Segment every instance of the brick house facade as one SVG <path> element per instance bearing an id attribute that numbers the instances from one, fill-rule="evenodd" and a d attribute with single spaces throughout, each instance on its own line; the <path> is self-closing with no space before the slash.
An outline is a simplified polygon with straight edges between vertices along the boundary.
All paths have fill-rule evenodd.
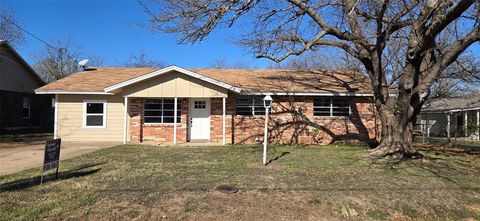
<path id="1" fill-rule="evenodd" d="M 367 98 L 344 98 L 350 100 L 351 108 L 351 116 L 314 116 L 313 109 L 313 103 L 314 97 L 302 96 L 274 96 L 271 117 L 269 124 L 269 143 L 298 145 L 303 144 L 329 144 L 336 141 L 351 141 L 372 142 L 378 134 L 379 120 L 375 114 L 372 100 Z M 226 144 L 249 144 L 262 143 L 264 138 L 264 116 L 243 116 L 235 114 L 235 103 L 238 96 L 230 94 L 226 101 Z M 137 143 L 141 142 L 165 144 L 173 144 L 173 124 L 150 124 L 142 121 L 144 98 L 133 98 L 129 103 L 129 114 L 130 142 Z M 222 143 L 223 135 L 223 102 L 221 98 L 211 98 L 210 133 L 210 142 L 217 143 Z M 178 98 L 181 105 L 181 122 L 177 124 L 177 142 L 182 143 L 189 142 L 189 111 L 188 98 Z"/>
<path id="2" fill-rule="evenodd" d="M 54 136 L 67 140 L 77 141 L 87 139 L 94 139 L 102 141 L 122 141 L 126 143 L 176 144 L 190 142 L 206 142 L 220 144 L 249 144 L 262 143 L 264 138 L 265 109 L 262 98 L 270 94 L 274 99 L 269 117 L 268 136 L 269 142 L 283 144 L 328 144 L 333 142 L 357 140 L 371 143 L 379 133 L 379 122 L 373 103 L 373 98 L 367 77 L 356 72 L 340 71 L 261 70 L 233 69 L 188 69 L 172 66 L 158 70 L 146 68 L 96 68 L 77 73 L 38 89 L 36 93 L 56 95 L 58 108 L 56 115 L 61 119 L 60 125 L 56 119 Z"/>

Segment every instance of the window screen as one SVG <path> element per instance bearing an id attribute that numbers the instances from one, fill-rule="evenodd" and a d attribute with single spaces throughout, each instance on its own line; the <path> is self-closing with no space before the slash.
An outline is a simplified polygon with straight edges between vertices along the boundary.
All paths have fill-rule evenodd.
<path id="1" fill-rule="evenodd" d="M 85 115 L 85 126 L 88 127 L 104 127 L 105 121 L 105 103 L 101 101 L 92 101 L 90 102 L 86 102 Z"/>
<path id="2" fill-rule="evenodd" d="M 174 123 L 174 116 L 175 112 L 174 107 L 174 99 L 146 99 L 144 107 L 144 123 Z M 181 123 L 181 104 L 180 101 L 177 105 L 177 123 Z"/>
<path id="3" fill-rule="evenodd" d="M 349 100 L 345 99 L 337 99 L 324 98 L 320 99 L 315 99 L 314 102 L 313 108 L 314 114 L 314 116 L 349 116 L 350 114 L 350 104 Z"/>
<path id="4" fill-rule="evenodd" d="M 260 116 L 265 115 L 265 109 L 263 101 L 263 98 L 259 97 L 242 97 L 236 99 L 236 104 L 235 108 L 236 112 L 237 115 L 248 116 Z"/>

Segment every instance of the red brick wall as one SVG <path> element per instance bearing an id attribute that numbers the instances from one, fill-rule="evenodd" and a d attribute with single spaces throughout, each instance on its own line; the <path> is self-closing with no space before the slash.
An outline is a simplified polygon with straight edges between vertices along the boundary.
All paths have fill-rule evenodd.
<path id="1" fill-rule="evenodd" d="M 368 98 L 348 98 L 355 104 L 352 108 L 352 114 L 348 117 L 325 117 L 313 116 L 313 97 L 281 97 L 275 96 L 269 126 L 269 141 L 274 143 L 291 144 L 327 144 L 337 141 L 350 140 L 373 141 L 376 135 L 379 122 L 375 117 L 373 104 Z M 263 142 L 264 116 L 235 116 L 235 103 L 236 97 L 231 93 L 227 99 L 226 126 L 226 140 L 227 144 L 236 143 L 243 143 L 247 144 Z M 138 142 L 151 141 L 156 143 L 173 142 L 173 124 L 146 124 L 142 123 L 143 107 L 143 99 L 131 99 L 129 103 L 130 127 L 130 136 L 131 142 Z M 222 117 L 222 98 L 211 98 L 211 121 L 210 142 L 222 143 L 222 130 L 223 126 Z M 189 107 L 188 99 L 179 99 L 182 103 L 181 123 L 177 124 L 177 143 L 186 142 L 188 138 L 188 111 Z"/>
<path id="2" fill-rule="evenodd" d="M 211 98 L 211 105 L 210 128 L 210 141 L 215 142 L 222 143 L 223 131 L 223 98 Z M 225 124 L 226 128 L 226 143 L 231 145 L 232 137 L 232 124 L 230 123 L 232 120 L 232 114 L 234 113 L 234 109 L 231 105 L 229 106 L 229 102 L 227 97 L 226 120 Z"/>
<path id="3" fill-rule="evenodd" d="M 173 135 L 174 125 L 173 123 L 167 124 L 145 123 L 143 121 L 143 115 L 144 99 L 140 98 L 134 98 L 129 100 L 130 131 L 130 142 L 143 142 L 166 143 L 173 143 Z M 188 129 L 187 125 L 188 119 L 188 99 L 180 99 L 179 97 L 178 101 L 181 106 L 181 123 L 177 123 L 177 143 L 187 142 L 188 136 Z"/>
<path id="4" fill-rule="evenodd" d="M 272 114 L 269 123 L 269 142 L 285 144 L 328 144 L 337 141 L 347 141 L 357 140 L 367 142 L 373 142 L 377 133 L 378 119 L 374 117 L 374 107 L 370 100 L 363 98 L 349 98 L 354 104 L 352 107 L 352 114 L 348 117 L 327 117 L 313 116 L 313 97 L 281 97 L 275 96 L 272 106 Z M 264 116 L 234 116 L 232 121 L 234 137 L 233 143 L 259 143 L 263 142 L 264 130 Z M 234 109 L 235 105 L 235 98 L 231 95 L 228 100 L 228 106 Z M 235 111 L 229 109 L 232 113 Z"/>

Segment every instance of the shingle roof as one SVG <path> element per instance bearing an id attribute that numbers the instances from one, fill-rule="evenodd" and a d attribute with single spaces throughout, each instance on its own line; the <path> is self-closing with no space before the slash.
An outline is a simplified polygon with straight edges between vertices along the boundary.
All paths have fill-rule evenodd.
<path id="1" fill-rule="evenodd" d="M 446 98 L 434 99 L 423 106 L 422 111 L 431 112 L 440 112 L 456 110 L 463 110 L 480 108 L 480 94 L 473 94 L 473 95 L 457 97 Z"/>
<path id="2" fill-rule="evenodd" d="M 371 93 L 370 87 L 370 83 L 367 77 L 357 72 L 347 71 L 312 71 L 290 70 L 268 69 L 264 70 L 252 69 L 190 69 L 193 71 L 206 76 L 241 88 L 244 90 L 254 92 L 284 92 L 307 93 L 357 92 L 366 93 Z"/>
<path id="3" fill-rule="evenodd" d="M 92 68 L 85 71 L 77 72 L 70 75 L 61 79 L 44 86 L 35 91 L 92 91 L 102 92 L 104 88 L 120 82 L 122 82 L 157 70 L 153 68 L 101 68 Z"/>
<path id="4" fill-rule="evenodd" d="M 323 93 L 344 93 L 348 92 L 365 93 L 371 93 L 369 81 L 367 77 L 357 72 L 347 71 L 308 71 L 271 69 L 266 70 L 252 69 L 188 69 L 194 72 L 205 76 L 240 88 L 244 91 L 255 92 Z M 62 79 L 37 89 L 37 91 L 96 91 L 101 92 L 104 88 L 138 77 L 152 72 L 158 70 L 151 68 L 102 68 L 74 73 Z"/>

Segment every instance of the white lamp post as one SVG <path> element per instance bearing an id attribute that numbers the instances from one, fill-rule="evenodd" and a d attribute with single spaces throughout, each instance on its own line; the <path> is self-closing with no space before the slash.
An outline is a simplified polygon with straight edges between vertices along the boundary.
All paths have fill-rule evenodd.
<path id="1" fill-rule="evenodd" d="M 267 163 L 267 152 L 268 134 L 268 129 L 269 109 L 271 108 L 273 99 L 272 98 L 270 95 L 266 95 L 263 100 L 264 101 L 265 113 L 265 121 L 264 136 L 264 140 L 263 147 L 264 145 L 263 154 L 263 164 L 266 165 Z"/>

